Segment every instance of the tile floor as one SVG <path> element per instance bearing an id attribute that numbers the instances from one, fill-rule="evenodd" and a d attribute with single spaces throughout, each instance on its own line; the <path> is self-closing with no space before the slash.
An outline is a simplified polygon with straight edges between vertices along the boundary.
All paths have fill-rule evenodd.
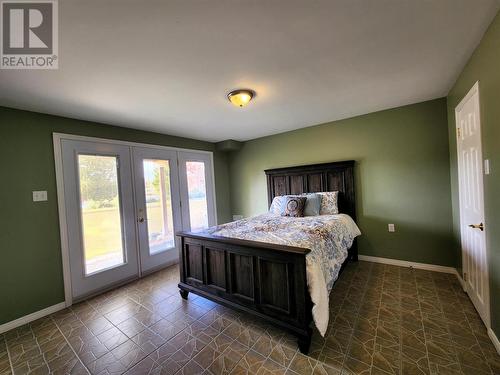
<path id="1" fill-rule="evenodd" d="M 89 300 L 0 336 L 0 375 L 15 374 L 176 374 L 319 374 L 500 374 L 500 360 L 476 312 L 453 275 L 361 262 L 349 264 L 336 284 L 330 298 L 330 325 L 325 339 L 315 332 L 309 357 L 298 352 L 295 339 L 284 332 L 246 315 L 239 314 L 192 294 L 187 302 L 181 299 L 177 290 L 178 270 L 172 267 L 121 288 Z"/>

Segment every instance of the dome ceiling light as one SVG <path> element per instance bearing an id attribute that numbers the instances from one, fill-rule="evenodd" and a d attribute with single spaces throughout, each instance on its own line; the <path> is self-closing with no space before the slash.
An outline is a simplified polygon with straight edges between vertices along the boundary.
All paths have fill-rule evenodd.
<path id="1" fill-rule="evenodd" d="M 249 103 L 253 98 L 255 96 L 255 92 L 251 90 L 247 89 L 237 89 L 239 90 L 234 90 L 228 93 L 227 96 L 228 100 L 234 105 L 238 107 L 243 107 Z"/>

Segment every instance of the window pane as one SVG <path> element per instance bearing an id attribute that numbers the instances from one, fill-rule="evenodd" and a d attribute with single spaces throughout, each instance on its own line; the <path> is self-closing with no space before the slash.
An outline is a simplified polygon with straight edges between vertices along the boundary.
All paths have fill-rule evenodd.
<path id="1" fill-rule="evenodd" d="M 80 200 L 82 216 L 85 271 L 87 275 L 125 263 L 120 208 L 120 201 L 118 185 L 117 157 L 111 156 L 79 155 L 78 160 L 80 183 Z"/>
<path id="2" fill-rule="evenodd" d="M 205 164 L 202 162 L 186 161 L 187 179 L 189 203 L 190 222 L 191 230 L 194 231 L 208 228 L 208 214 L 206 190 L 205 177 Z"/>
<path id="3" fill-rule="evenodd" d="M 171 199 L 169 160 L 143 160 L 146 199 L 147 221 L 149 244 L 149 251 L 151 255 L 169 249 L 174 248 L 174 241 L 173 218 Z"/>

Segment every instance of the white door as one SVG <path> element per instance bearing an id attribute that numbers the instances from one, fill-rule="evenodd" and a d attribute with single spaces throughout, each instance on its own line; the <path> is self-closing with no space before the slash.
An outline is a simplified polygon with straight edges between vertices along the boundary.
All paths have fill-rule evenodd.
<path id="1" fill-rule="evenodd" d="M 182 230 L 200 230 L 216 224 L 212 156 L 205 152 L 186 152 L 163 147 L 67 135 L 55 135 L 55 151 L 61 219 L 61 239 L 63 246 L 65 293 L 68 301 L 81 299 L 165 266 L 178 262 L 175 232 Z"/>
<path id="2" fill-rule="evenodd" d="M 485 235 L 486 227 L 484 212 L 483 187 L 483 165 L 481 141 L 480 109 L 479 102 L 479 86 L 477 82 L 455 110 L 456 114 L 458 165 L 460 207 L 460 222 L 462 253 L 463 277 L 466 287 L 466 291 L 487 327 L 490 327 L 489 314 L 489 292 L 488 269 Z"/>
<path id="3" fill-rule="evenodd" d="M 151 148 L 133 147 L 136 203 L 141 271 L 145 273 L 169 264 L 178 263 L 178 252 L 176 248 L 176 232 L 182 229 L 180 206 L 178 174 L 177 151 Z"/>
<path id="4" fill-rule="evenodd" d="M 133 196 L 133 180 L 131 172 L 130 149 L 126 146 L 107 143 L 67 140 L 62 140 L 61 144 L 67 232 L 72 295 L 73 299 L 80 299 L 99 290 L 125 280 L 137 277 L 139 271 L 137 258 L 135 214 Z"/>
<path id="5" fill-rule="evenodd" d="M 180 194 L 182 209 L 182 222 L 184 230 L 193 231 L 199 231 L 214 225 L 216 225 L 216 217 L 214 193 L 214 185 L 211 155 L 207 154 L 202 154 L 194 152 L 178 152 L 179 166 Z"/>

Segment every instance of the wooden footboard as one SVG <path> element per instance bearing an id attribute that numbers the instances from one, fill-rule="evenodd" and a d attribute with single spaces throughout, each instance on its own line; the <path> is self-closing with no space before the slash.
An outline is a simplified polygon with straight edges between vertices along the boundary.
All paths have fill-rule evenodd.
<path id="1" fill-rule="evenodd" d="M 180 292 L 183 298 L 187 298 L 189 291 L 228 307 L 249 313 L 289 331 L 297 336 L 300 350 L 304 353 L 308 353 L 311 337 L 312 305 L 307 286 L 305 255 L 311 250 L 302 248 L 199 234 L 182 232 L 177 234 L 181 238 L 180 255 Z"/>

